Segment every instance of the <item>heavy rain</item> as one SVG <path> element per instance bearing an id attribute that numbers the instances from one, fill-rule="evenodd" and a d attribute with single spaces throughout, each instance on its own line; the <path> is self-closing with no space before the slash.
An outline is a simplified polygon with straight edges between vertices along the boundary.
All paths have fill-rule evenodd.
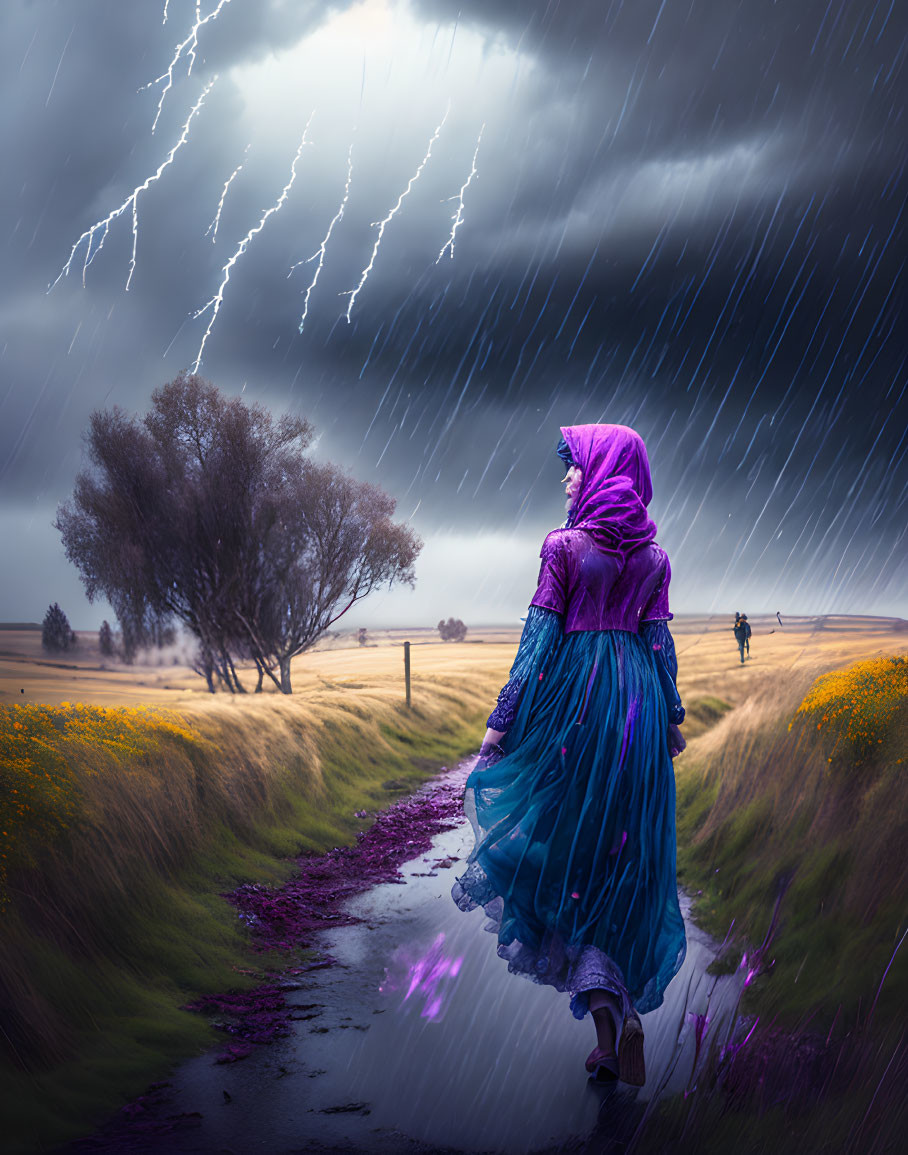
<path id="1" fill-rule="evenodd" d="M 49 1095 L 46 1121 L 31 1103 L 12 1122 L 42 1150 L 369 1151 L 379 1153 L 693 1151 L 712 1125 L 728 1151 L 728 1113 L 819 1110 L 827 1150 L 885 1152 L 898 1130 L 893 1089 L 907 1064 L 889 1007 L 904 973 L 903 870 L 895 861 L 896 749 L 904 734 L 908 540 L 908 361 L 905 340 L 905 12 L 892 0 L 115 0 L 7 0 L 0 21 L 3 258 L 0 283 L 0 627 L 12 648 L 0 654 L 0 806 L 0 914 L 10 901 L 18 919 L 7 954 L 10 1069 Z M 563 993 L 517 981 L 457 894 L 472 846 L 463 813 L 481 700 L 521 637 L 546 535 L 565 520 L 561 429 L 602 423 L 636 429 L 648 449 L 658 541 L 671 558 L 671 592 L 690 744 L 677 776 L 680 953 L 664 1000 L 646 1016 L 648 1078 L 601 1087 Z M 293 443 L 309 456 L 297 475 L 289 450 L 248 501 L 290 524 L 287 479 L 372 493 L 361 548 L 397 519 L 397 560 L 368 594 L 303 626 L 266 580 L 278 567 L 249 548 L 271 627 L 213 655 L 190 610 L 142 618 L 158 654 L 136 673 L 116 592 L 80 577 L 73 496 L 98 452 L 98 414 L 146 415 L 155 390 L 187 383 L 256 409 L 276 457 Z M 134 1029 L 115 1090 L 103 1055 L 69 1083 L 58 1072 L 123 1025 L 99 1027 L 92 1045 L 56 1006 L 70 981 L 92 1023 L 97 992 L 78 985 L 83 944 Z M 675 799 L 671 737 L 665 755 L 665 876 L 675 902 Z M 619 772 L 651 717 L 639 693 L 621 721 Z M 145 1004 L 104 967 L 139 976 L 155 941 L 163 959 Z M 637 854 L 630 820 L 604 835 L 594 838 L 615 863 Z M 768 1017 L 752 989 L 772 980 L 777 958 L 785 986 Z M 179 390 L 158 397 L 157 428 L 179 425 Z M 49 660 L 48 621 L 65 651 L 91 631 L 93 650 Z M 868 913 L 856 935 L 828 922 L 847 903 Z M 596 882 L 567 884 L 561 897 L 604 904 Z M 678 1147 L 659 1146 L 672 1111 L 686 1111 Z M 30 815 L 18 788 L 41 790 L 48 820 Z M 597 652 L 577 725 L 604 681 Z M 880 902 L 864 903 L 859 873 L 882 877 Z M 486 737 L 482 774 L 510 754 Z M 146 529 L 141 511 L 124 535 L 126 556 Z M 89 885 L 55 849 L 71 842 Z M 126 930 L 102 927 L 107 896 Z M 140 1072 L 170 1072 L 138 1095 Z M 745 847 L 758 865 L 734 865 L 731 847 Z M 104 829 L 86 853 L 75 832 Z M 799 911 L 818 934 L 804 946 Z M 777 1150 L 761 1129 L 752 1151 Z M 397 666 L 405 644 L 406 708 Z"/>
<path id="2" fill-rule="evenodd" d="M 184 2 L 132 11 L 108 3 L 13 5 L 4 14 L 5 139 L 2 394 L 3 529 L 23 545 L 3 561 L 8 617 L 28 619 L 30 593 L 76 599 L 81 623 L 97 625 L 106 609 L 87 605 L 50 524 L 81 463 L 80 433 L 91 411 L 106 404 L 141 412 L 152 389 L 192 366 L 227 392 L 307 416 L 319 432 L 317 452 L 385 485 L 425 541 L 416 590 L 394 590 L 370 606 L 370 620 L 391 624 L 456 609 L 476 622 L 519 617 L 540 540 L 562 510 L 551 457 L 560 424 L 602 420 L 635 426 L 649 447 L 657 488 L 652 512 L 674 560 L 676 608 L 712 612 L 735 598 L 764 611 L 897 613 L 905 609 L 905 370 L 898 284 L 903 267 L 904 158 L 900 80 L 906 29 L 894 4 L 748 3 L 480 4 L 383 0 L 323 5 Z M 493 576 L 473 563 L 491 549 L 502 555 Z"/>

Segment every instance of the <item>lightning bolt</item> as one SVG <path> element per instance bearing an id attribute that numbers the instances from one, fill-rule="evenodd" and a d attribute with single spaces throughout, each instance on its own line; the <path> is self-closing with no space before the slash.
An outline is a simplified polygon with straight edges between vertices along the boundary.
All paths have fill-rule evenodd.
<path id="1" fill-rule="evenodd" d="M 194 373 L 198 371 L 206 344 L 221 306 L 225 289 L 230 277 L 230 271 L 244 252 L 252 238 L 262 230 L 268 218 L 280 209 L 288 196 L 296 177 L 296 168 L 304 146 L 307 141 L 307 136 L 313 113 L 307 122 L 291 167 L 291 174 L 275 203 L 264 212 L 257 225 L 250 229 L 222 270 L 222 279 L 216 294 L 203 306 L 193 314 L 193 319 L 197 319 L 210 309 L 212 313 L 192 369 Z"/>
<path id="2" fill-rule="evenodd" d="M 288 278 L 297 267 L 301 264 L 310 262 L 318 257 L 318 263 L 312 280 L 306 290 L 303 310 L 298 332 L 302 333 L 307 315 L 310 296 L 317 282 L 323 263 L 327 244 L 331 236 L 334 227 L 342 218 L 348 198 L 352 175 L 352 142 L 348 152 L 347 165 L 347 177 L 342 201 L 338 210 L 331 222 L 317 252 L 305 261 L 298 262 L 291 267 Z"/>
<path id="3" fill-rule="evenodd" d="M 167 93 L 173 85 L 173 71 L 185 50 L 189 59 L 187 76 L 190 76 L 194 62 L 199 30 L 206 24 L 215 19 L 230 0 L 219 0 L 216 8 L 202 19 L 200 12 L 200 0 L 196 0 L 196 15 L 193 27 L 187 37 L 176 46 L 173 57 L 167 70 L 157 78 L 139 88 L 139 92 L 165 81 L 159 100 L 151 131 L 154 134 Z M 165 23 L 166 21 L 166 5 L 165 7 Z"/>
<path id="4" fill-rule="evenodd" d="M 445 114 L 431 138 L 425 155 L 416 172 L 400 195 L 395 205 L 384 219 L 380 222 L 373 222 L 373 227 L 378 226 L 379 230 L 369 262 L 362 272 L 360 281 L 356 288 L 343 295 L 350 295 L 346 312 L 347 320 L 350 324 L 352 308 L 357 295 L 364 285 L 369 273 L 372 269 L 379 249 L 385 228 L 400 208 L 403 201 L 422 172 L 431 155 L 432 148 L 447 118 L 450 108 L 449 101 Z"/>
<path id="5" fill-rule="evenodd" d="M 461 187 L 459 194 L 457 211 L 452 217 L 453 224 L 450 237 L 440 251 L 435 263 L 439 263 L 446 250 L 450 248 L 450 256 L 453 260 L 454 251 L 455 234 L 463 219 L 464 195 L 477 171 L 476 162 L 485 124 L 482 124 L 473 157 L 471 171 L 466 181 Z"/>
<path id="6" fill-rule="evenodd" d="M 225 183 L 220 197 L 215 216 L 206 230 L 205 235 L 212 233 L 212 243 L 215 243 L 220 219 L 227 192 L 232 182 L 245 165 L 241 162 L 229 177 Z M 248 152 L 250 145 L 247 144 L 244 154 L 244 159 Z"/>
<path id="7" fill-rule="evenodd" d="M 87 239 L 82 278 L 84 287 L 87 269 L 102 248 L 111 223 L 125 211 L 128 207 L 132 206 L 132 221 L 133 243 L 128 276 L 126 283 L 126 292 L 129 288 L 136 263 L 136 254 L 138 227 L 138 214 L 137 207 L 139 194 L 160 178 L 163 172 L 173 160 L 177 152 L 187 140 L 191 123 L 217 79 L 216 75 L 207 85 L 189 114 L 178 140 L 154 174 L 147 178 L 144 183 L 137 187 L 123 203 L 102 220 L 97 222 L 84 232 L 74 244 L 69 257 L 55 281 L 47 289 L 48 294 L 64 275 L 68 275 L 75 254 L 82 242 Z M 101 230 L 100 240 L 92 252 L 96 233 Z"/>
<path id="8" fill-rule="evenodd" d="M 201 0 L 195 0 L 195 23 L 193 31 L 190 33 L 191 41 L 188 51 L 189 61 L 187 71 L 187 76 L 191 76 L 191 72 L 196 59 L 197 34 L 201 21 Z"/>
<path id="9" fill-rule="evenodd" d="M 167 23 L 168 15 L 169 0 L 165 0 L 163 14 L 162 25 L 165 25 Z"/>

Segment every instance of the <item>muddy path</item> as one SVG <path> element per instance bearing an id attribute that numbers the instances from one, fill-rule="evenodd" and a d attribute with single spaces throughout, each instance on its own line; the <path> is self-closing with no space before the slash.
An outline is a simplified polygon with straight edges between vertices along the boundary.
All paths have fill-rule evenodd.
<path id="1" fill-rule="evenodd" d="M 632 1133 L 656 1097 L 685 1089 L 694 1063 L 696 1016 L 708 1013 L 715 1033 L 724 1014 L 730 1026 L 740 991 L 740 975 L 713 977 L 705 973 L 719 946 L 689 921 L 689 899 L 681 895 L 688 935 L 688 955 L 661 1008 L 645 1017 L 647 1082 L 643 1088 L 595 1085 L 586 1074 L 583 1061 L 596 1040 L 592 1022 L 573 1019 L 566 996 L 508 973 L 480 909 L 464 915 L 450 899 L 451 887 L 473 842 L 458 801 L 472 760 L 440 775 L 381 814 L 355 847 L 301 859 L 302 873 L 279 890 L 243 886 L 230 897 L 263 945 L 308 942 L 322 951 L 320 965 L 290 968 L 249 995 L 210 997 L 195 1005 L 225 1028 L 225 1046 L 181 1064 L 168 1081 L 155 1085 L 100 1132 L 67 1147 L 66 1151 L 231 1152 L 356 1152 L 394 1153 L 495 1152 L 503 1155 L 602 1149 L 606 1137 Z"/>

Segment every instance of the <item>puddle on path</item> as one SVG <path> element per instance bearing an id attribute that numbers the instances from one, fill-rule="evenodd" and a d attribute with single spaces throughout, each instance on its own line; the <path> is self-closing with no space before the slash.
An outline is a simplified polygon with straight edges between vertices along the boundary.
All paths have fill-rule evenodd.
<path id="1" fill-rule="evenodd" d="M 568 996 L 508 973 L 482 911 L 460 912 L 449 894 L 473 841 L 467 820 L 435 838 L 429 851 L 401 867 L 406 884 L 383 883 L 351 899 L 345 907 L 364 920 L 361 924 L 326 929 L 317 944 L 337 960 L 335 966 L 309 974 L 287 1000 L 295 1006 L 294 1034 L 227 1066 L 213 1064 L 213 1052 L 182 1064 L 173 1075 L 165 1113 L 198 1112 L 190 1129 L 144 1141 L 141 1150 L 152 1152 L 367 1152 L 490 1152 L 525 1155 L 601 1132 L 603 1112 L 635 1120 L 652 1094 L 683 1090 L 690 1077 L 694 1054 L 692 1015 L 709 1011 L 712 1035 L 737 1004 L 740 976 L 715 978 L 704 973 L 718 946 L 688 920 L 690 901 L 681 896 L 689 940 L 686 960 L 662 1007 L 643 1018 L 648 1083 L 641 1089 L 591 1084 L 583 1064 L 596 1039 L 592 1021 L 572 1018 Z M 465 778 L 472 760 L 443 776 Z"/>

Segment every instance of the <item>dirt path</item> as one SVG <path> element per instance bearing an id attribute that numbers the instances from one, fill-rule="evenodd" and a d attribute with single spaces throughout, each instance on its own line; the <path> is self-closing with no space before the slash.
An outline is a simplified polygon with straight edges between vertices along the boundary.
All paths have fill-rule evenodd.
<path id="1" fill-rule="evenodd" d="M 331 964 L 304 974 L 287 973 L 260 995 L 228 1003 L 211 1000 L 208 1008 L 241 1029 L 222 1048 L 180 1065 L 167 1084 L 159 1085 L 104 1131 L 69 1147 L 68 1151 L 245 1152 L 475 1152 L 527 1153 L 572 1146 L 614 1130 L 617 1118 L 632 1129 L 653 1096 L 685 1088 L 692 1069 L 694 1016 L 709 1011 L 714 1030 L 737 1001 L 738 977 L 715 979 L 705 974 L 717 946 L 688 922 L 688 956 L 662 1007 L 644 1018 L 648 1079 L 645 1088 L 595 1086 L 582 1065 L 595 1040 L 591 1022 L 572 1019 L 567 996 L 512 975 L 497 956 L 481 910 L 462 914 L 450 898 L 451 885 L 473 843 L 470 828 L 459 812 L 458 798 L 471 763 L 463 763 L 382 814 L 358 846 L 303 860 L 304 876 L 280 892 L 244 887 L 232 899 L 265 940 L 303 935 L 324 951 Z"/>

